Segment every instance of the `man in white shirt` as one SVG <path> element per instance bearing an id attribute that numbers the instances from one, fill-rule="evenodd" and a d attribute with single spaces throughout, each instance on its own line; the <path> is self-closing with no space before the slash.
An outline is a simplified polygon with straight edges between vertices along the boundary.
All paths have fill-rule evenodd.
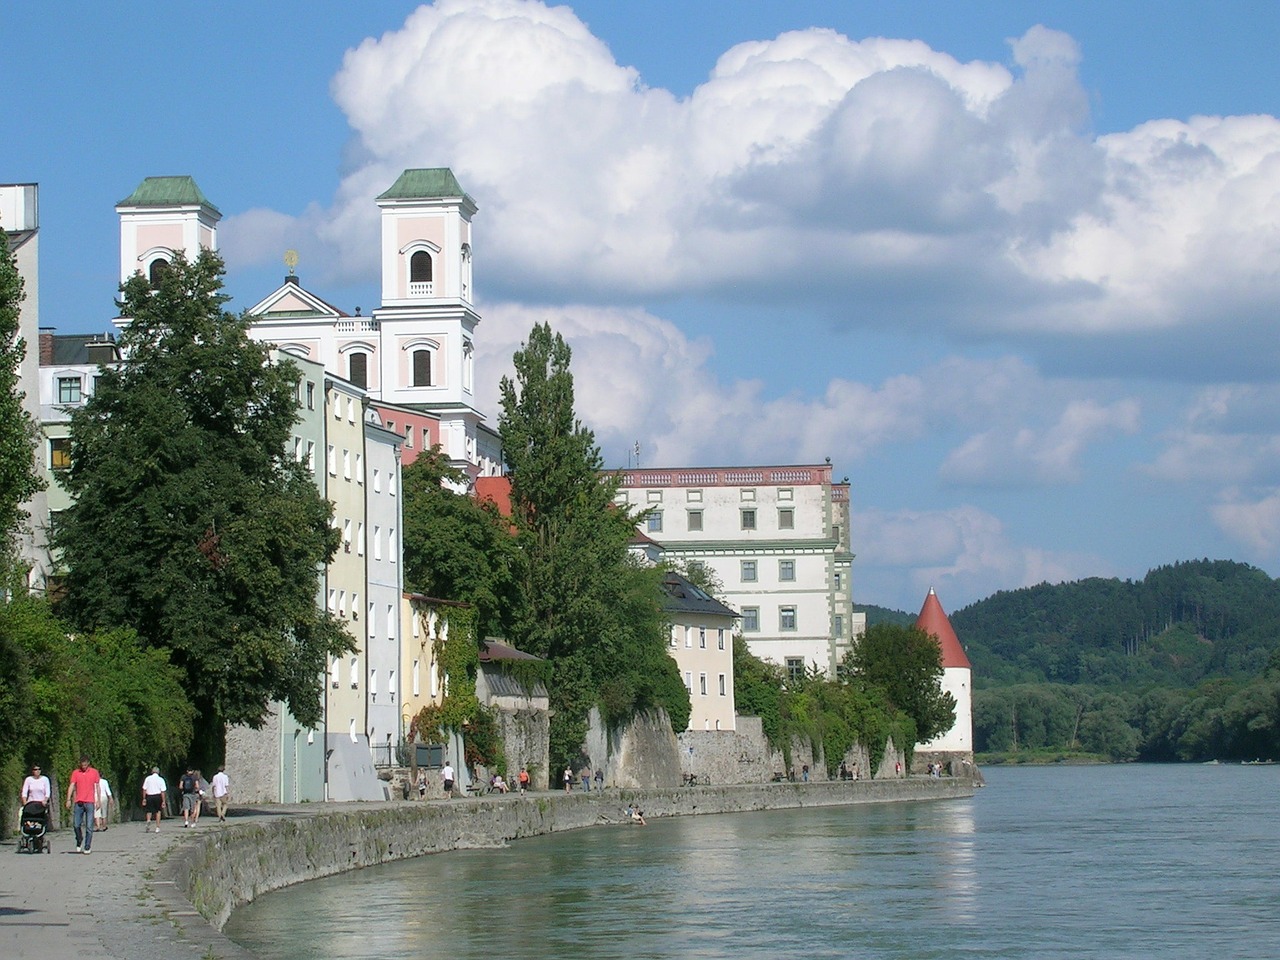
<path id="1" fill-rule="evenodd" d="M 150 774 L 144 781 L 142 787 L 142 797 L 145 820 L 144 825 L 144 832 L 149 832 L 154 814 L 154 832 L 159 833 L 167 785 L 164 779 L 160 776 L 158 767 L 153 767 Z"/>
<path id="2" fill-rule="evenodd" d="M 49 779 L 43 775 L 39 766 L 33 766 L 31 774 L 24 780 L 21 790 L 21 802 L 23 806 L 29 802 L 39 802 L 48 805 L 51 794 L 51 785 Z"/>
<path id="3" fill-rule="evenodd" d="M 225 771 L 225 766 L 220 766 L 213 778 L 210 785 L 215 803 L 215 811 L 220 821 L 225 822 L 229 791 L 229 778 Z"/>
<path id="4" fill-rule="evenodd" d="M 447 799 L 452 796 L 455 779 L 455 770 L 447 760 L 441 772 L 444 792 Z"/>

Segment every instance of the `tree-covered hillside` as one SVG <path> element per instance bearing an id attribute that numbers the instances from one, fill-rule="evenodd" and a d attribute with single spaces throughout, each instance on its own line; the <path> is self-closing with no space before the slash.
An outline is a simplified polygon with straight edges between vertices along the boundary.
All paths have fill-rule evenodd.
<path id="1" fill-rule="evenodd" d="M 1258 675 L 1280 643 L 1280 583 L 1254 567 L 1235 562 L 1199 560 L 1158 567 L 1140 581 L 1093 578 L 1077 582 L 1004 591 L 954 613 L 950 618 L 974 666 L 976 687 L 1043 682 L 1111 687 L 1192 687 L 1211 677 L 1244 678 Z"/>

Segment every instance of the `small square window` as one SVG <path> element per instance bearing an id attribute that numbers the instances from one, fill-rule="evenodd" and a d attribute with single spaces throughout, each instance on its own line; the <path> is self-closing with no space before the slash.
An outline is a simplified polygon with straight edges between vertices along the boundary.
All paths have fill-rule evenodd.
<path id="1" fill-rule="evenodd" d="M 647 529 L 649 533 L 662 532 L 663 527 L 661 511 L 655 511 L 648 516 L 647 521 Z"/>
<path id="2" fill-rule="evenodd" d="M 754 502 L 756 499 L 756 490 L 753 488 L 742 488 L 740 492 L 741 494 L 741 500 L 745 502 Z"/>
<path id="3" fill-rule="evenodd" d="M 756 582 L 758 578 L 757 573 L 757 562 L 753 560 L 742 560 L 740 566 L 741 578 L 742 582 Z"/>
<path id="4" fill-rule="evenodd" d="M 68 436 L 63 438 L 50 438 L 50 444 L 49 465 L 52 470 L 63 470 L 71 468 L 71 440 Z"/>
<path id="5" fill-rule="evenodd" d="M 646 493 L 647 502 L 652 503 L 660 503 L 663 499 L 663 492 L 660 490 L 648 490 Z"/>
<path id="6" fill-rule="evenodd" d="M 792 560 L 779 560 L 779 581 L 795 581 L 795 562 Z"/>
<path id="7" fill-rule="evenodd" d="M 743 607 L 741 614 L 741 627 L 743 632 L 759 632 L 759 607 Z"/>
<path id="8" fill-rule="evenodd" d="M 688 530 L 692 532 L 699 532 L 703 530 L 703 514 L 701 510 L 687 510 Z"/>
<path id="9" fill-rule="evenodd" d="M 780 508 L 778 511 L 778 527 L 782 530 L 791 530 L 795 528 L 794 508 Z"/>
<path id="10" fill-rule="evenodd" d="M 794 497 L 794 493 L 793 488 L 779 488 L 778 493 L 778 501 L 793 501 Z"/>
<path id="11" fill-rule="evenodd" d="M 753 508 L 745 508 L 740 510 L 741 518 L 741 529 L 746 530 L 752 530 L 756 529 L 756 510 Z"/>
<path id="12" fill-rule="evenodd" d="M 687 501 L 691 503 L 701 503 L 703 498 L 703 492 L 699 489 L 692 489 L 687 491 Z"/>

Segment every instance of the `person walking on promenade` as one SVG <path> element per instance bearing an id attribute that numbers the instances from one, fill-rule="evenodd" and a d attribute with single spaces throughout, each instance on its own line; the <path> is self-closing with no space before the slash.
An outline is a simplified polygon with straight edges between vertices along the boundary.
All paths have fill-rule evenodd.
<path id="1" fill-rule="evenodd" d="M 215 808 L 215 812 L 220 822 L 225 822 L 229 795 L 230 783 L 229 778 L 225 771 L 225 765 L 221 765 L 211 781 L 211 787 Z"/>
<path id="2" fill-rule="evenodd" d="M 441 773 L 444 794 L 446 798 L 452 798 L 455 779 L 455 771 L 451 763 L 446 761 Z"/>
<path id="3" fill-rule="evenodd" d="M 199 780 L 193 768 L 188 768 L 180 779 L 180 789 L 182 800 L 182 811 L 184 823 L 184 828 L 190 827 L 198 816 L 199 794 Z"/>
<path id="4" fill-rule="evenodd" d="M 530 776 L 526 767 L 522 766 L 517 778 L 520 794 L 525 794 L 529 788 L 530 780 Z"/>
<path id="5" fill-rule="evenodd" d="M 51 798 L 52 789 L 48 777 L 43 775 L 40 766 L 34 765 L 31 773 L 23 782 L 20 795 L 21 804 L 24 805 L 30 802 L 39 802 L 47 806 Z"/>
<path id="6" fill-rule="evenodd" d="M 100 776 L 95 797 L 95 830 L 107 831 L 111 804 L 113 796 L 109 781 L 104 777 Z"/>
<path id="7" fill-rule="evenodd" d="M 76 853 L 90 854 L 94 822 L 94 812 L 96 793 L 100 775 L 90 764 L 90 758 L 84 754 L 80 759 L 79 766 L 71 773 L 66 798 L 66 808 L 72 811 L 74 795 L 73 825 L 76 842 Z"/>
<path id="8" fill-rule="evenodd" d="M 153 766 L 150 774 L 144 781 L 142 785 L 142 797 L 144 813 L 144 832 L 149 830 L 154 816 L 154 831 L 159 834 L 167 785 L 165 781 L 160 775 L 158 768 Z"/>
<path id="9" fill-rule="evenodd" d="M 584 767 L 580 774 L 583 792 L 585 793 L 590 791 L 591 781 L 591 769 L 588 767 Z"/>
<path id="10" fill-rule="evenodd" d="M 566 794 L 570 793 L 573 781 L 573 774 L 570 767 L 566 766 L 563 775 L 564 790 Z"/>
<path id="11" fill-rule="evenodd" d="M 604 786 L 604 774 L 602 769 L 596 769 L 594 776 L 595 787 L 597 791 L 602 791 Z"/>

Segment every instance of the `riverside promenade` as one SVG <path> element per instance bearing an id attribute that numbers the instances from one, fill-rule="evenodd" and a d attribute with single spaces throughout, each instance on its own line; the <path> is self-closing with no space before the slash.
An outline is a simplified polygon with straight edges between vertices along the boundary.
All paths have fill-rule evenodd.
<path id="1" fill-rule="evenodd" d="M 293 883 L 394 860 L 454 849 L 495 846 L 520 838 L 597 825 L 619 824 L 624 806 L 639 804 L 647 819 L 786 808 L 955 799 L 972 796 L 979 784 L 965 779 L 916 777 L 903 780 L 724 786 L 563 794 L 556 792 L 416 801 L 234 808 L 226 824 L 206 815 L 192 830 L 166 819 L 159 834 L 144 832 L 141 822 L 118 823 L 94 835 L 91 856 L 76 854 L 71 829 L 51 833 L 52 855 L 17 855 L 17 838 L 0 843 L 0 936 L 0 956 L 7 960 L 47 960 L 73 956 L 81 960 L 167 960 L 180 955 L 196 960 L 254 960 L 254 956 L 218 932 L 233 908 L 263 893 Z"/>

